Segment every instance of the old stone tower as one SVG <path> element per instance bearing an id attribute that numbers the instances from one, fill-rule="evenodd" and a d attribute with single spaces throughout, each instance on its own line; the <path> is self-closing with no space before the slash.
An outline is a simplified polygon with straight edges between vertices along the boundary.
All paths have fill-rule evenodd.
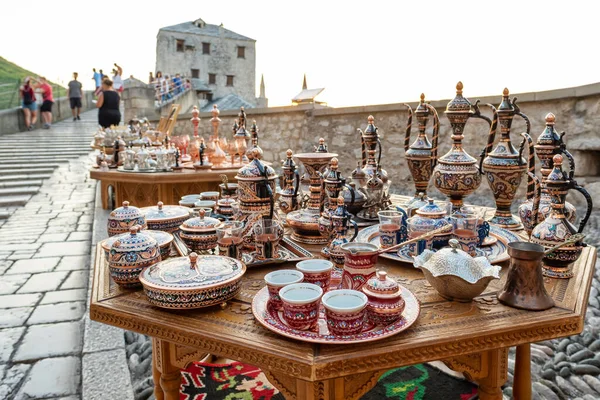
<path id="1" fill-rule="evenodd" d="M 217 103 L 220 109 L 263 106 L 264 102 L 256 98 L 255 40 L 226 29 L 222 26 L 209 24 L 201 19 L 161 28 L 157 36 L 156 59 L 156 70 L 170 76 L 180 73 L 187 78 L 191 78 L 192 85 L 202 99 L 207 100 L 201 102 L 202 109 L 211 110 L 213 103 Z"/>

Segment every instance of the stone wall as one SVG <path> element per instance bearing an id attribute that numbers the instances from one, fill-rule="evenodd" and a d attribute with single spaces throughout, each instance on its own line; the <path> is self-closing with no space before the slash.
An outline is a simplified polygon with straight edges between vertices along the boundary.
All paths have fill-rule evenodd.
<path id="1" fill-rule="evenodd" d="M 24 115 L 20 106 L 12 109 L 0 110 L 0 135 L 14 133 L 24 131 L 26 130 Z M 69 98 L 65 97 L 62 97 L 55 100 L 52 110 L 53 117 L 53 121 L 58 121 L 72 117 Z M 89 91 L 83 92 L 82 105 L 82 111 L 86 111 L 95 107 L 95 103 L 92 102 L 93 98 L 93 92 Z M 36 128 L 41 128 L 43 125 L 40 112 L 40 106 L 38 103 L 38 120 L 36 124 Z"/>
<path id="2" fill-rule="evenodd" d="M 365 129 L 368 115 L 372 114 L 379 129 L 383 145 L 382 166 L 389 172 L 395 192 L 412 193 L 413 187 L 412 180 L 405 161 L 403 144 L 407 115 L 406 107 L 401 104 L 378 105 L 338 108 L 314 108 L 310 105 L 253 109 L 247 110 L 249 122 L 255 119 L 260 130 L 259 143 L 265 154 L 264 159 L 273 162 L 278 166 L 289 147 L 294 153 L 311 151 L 320 136 L 326 139 L 330 151 L 339 153 L 341 173 L 348 176 L 360 158 L 360 140 L 357 128 Z M 534 141 L 545 127 L 545 115 L 549 112 L 556 114 L 556 128 L 559 132 L 566 131 L 565 142 L 577 160 L 577 173 L 580 183 L 593 182 L 600 173 L 600 138 L 595 127 L 600 126 L 600 83 L 580 87 L 533 93 L 515 94 L 522 112 L 528 116 L 532 124 L 531 133 Z M 466 125 L 464 147 L 468 153 L 477 157 L 486 144 L 489 126 L 483 120 L 471 119 Z M 448 119 L 442 114 L 449 99 L 431 102 L 440 115 L 439 155 L 443 155 L 449 150 L 451 143 L 451 130 Z M 232 136 L 231 127 L 237 115 L 237 110 L 221 111 L 222 126 L 220 133 L 228 138 Z M 191 115 L 180 114 L 175 134 L 192 134 Z M 513 124 L 512 137 L 516 148 L 520 142 L 519 133 L 525 131 L 525 123 L 517 116 Z M 201 113 L 200 134 L 207 138 L 211 130 L 210 113 Z M 493 198 L 485 180 L 474 196 L 484 196 L 492 203 Z M 497 106 L 501 100 L 501 95 L 481 98 L 481 103 L 491 103 Z M 485 106 L 481 106 L 482 113 L 491 117 L 491 110 Z M 411 143 L 416 136 L 416 121 L 414 117 Z M 435 190 L 430 184 L 431 195 L 440 196 Z M 464 95 L 469 97 L 468 87 Z M 417 104 L 411 102 L 411 107 L 415 108 Z M 470 98 L 471 102 L 475 102 L 476 98 Z M 523 183 L 521 190 L 526 190 Z"/>

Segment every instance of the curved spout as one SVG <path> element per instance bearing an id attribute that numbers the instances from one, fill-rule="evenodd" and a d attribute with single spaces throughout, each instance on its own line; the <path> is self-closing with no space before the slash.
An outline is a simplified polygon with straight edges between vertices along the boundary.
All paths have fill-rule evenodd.
<path id="1" fill-rule="evenodd" d="M 411 132 L 412 124 L 413 111 L 409 104 L 402 104 L 407 107 L 408 111 L 408 119 L 405 133 L 404 148 L 405 152 L 409 150 Z"/>
<path id="2" fill-rule="evenodd" d="M 431 111 L 433 115 L 432 146 L 431 154 L 432 160 L 431 169 L 435 168 L 437 161 L 438 144 L 439 130 L 439 116 L 436 109 L 428 103 L 424 103 L 430 112 Z"/>

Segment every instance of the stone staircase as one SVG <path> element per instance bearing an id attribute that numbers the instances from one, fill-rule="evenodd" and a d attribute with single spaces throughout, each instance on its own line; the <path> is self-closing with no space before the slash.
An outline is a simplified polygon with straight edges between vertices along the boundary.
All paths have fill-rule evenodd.
<path id="1" fill-rule="evenodd" d="M 43 129 L 7 135 L 0 135 L 0 225 L 18 208 L 26 204 L 29 199 L 38 192 L 44 180 L 49 178 L 57 167 L 69 161 L 89 154 L 91 150 L 89 146 L 97 123 L 97 110 L 82 113 L 80 121 L 67 120 L 55 123 L 50 130 Z"/>

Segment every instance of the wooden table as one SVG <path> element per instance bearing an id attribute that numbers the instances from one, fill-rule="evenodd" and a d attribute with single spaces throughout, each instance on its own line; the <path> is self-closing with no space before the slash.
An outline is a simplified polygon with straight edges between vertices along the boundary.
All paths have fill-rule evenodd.
<path id="1" fill-rule="evenodd" d="M 219 191 L 218 186 L 221 182 L 220 175 L 226 175 L 230 182 L 235 182 L 235 176 L 239 167 L 229 169 L 217 170 L 205 170 L 197 171 L 190 169 L 184 169 L 174 172 L 141 173 L 123 172 L 114 169 L 104 172 L 92 167 L 90 171 L 90 177 L 101 181 L 101 196 L 103 209 L 110 209 L 120 206 L 126 200 L 138 207 L 152 206 L 162 201 L 166 204 L 177 204 L 183 195 L 198 194 L 204 191 Z"/>
<path id="2" fill-rule="evenodd" d="M 422 306 L 421 314 L 413 327 L 393 337 L 370 343 L 350 345 L 317 345 L 285 338 L 265 329 L 254 320 L 250 304 L 255 293 L 264 286 L 263 275 L 276 268 L 295 268 L 292 264 L 249 269 L 244 277 L 242 292 L 224 307 L 185 311 L 167 311 L 152 306 L 148 303 L 142 290 L 123 290 L 111 281 L 102 249 L 97 247 L 90 315 L 91 319 L 151 336 L 153 340 L 153 365 L 156 399 L 175 400 L 179 398 L 180 369 L 209 353 L 258 366 L 287 399 L 357 399 L 373 387 L 383 372 L 395 367 L 439 360 L 479 384 L 480 399 L 502 399 L 501 386 L 506 382 L 508 366 L 508 347 L 517 346 L 514 387 L 514 397 L 521 400 L 531 398 L 529 343 L 577 334 L 582 331 L 589 292 L 596 261 L 596 248 L 587 247 L 573 267 L 575 276 L 568 280 L 545 279 L 546 288 L 556 302 L 556 307 L 542 312 L 529 312 L 508 307 L 497 302 L 496 293 L 504 285 L 507 268 L 503 268 L 501 280 L 493 282 L 483 294 L 470 303 L 449 302 L 441 298 L 427 282 L 420 271 L 408 265 L 380 258 L 378 268 L 383 268 L 416 295 Z M 319 247 L 307 247 L 317 255 Z"/>

